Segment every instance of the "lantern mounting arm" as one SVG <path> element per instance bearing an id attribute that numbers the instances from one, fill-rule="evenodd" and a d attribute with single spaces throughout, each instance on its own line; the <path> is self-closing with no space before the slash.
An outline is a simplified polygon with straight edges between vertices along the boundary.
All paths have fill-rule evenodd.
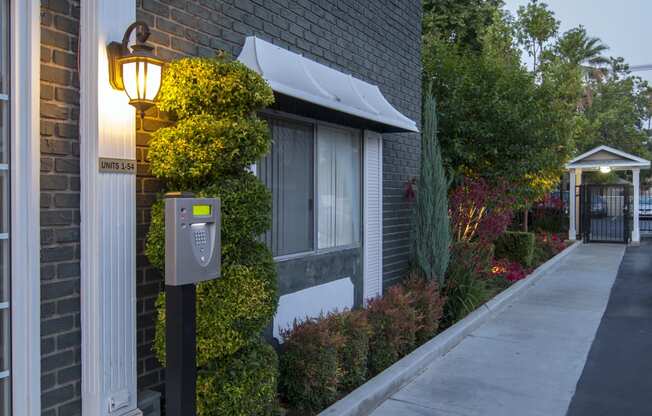
<path id="1" fill-rule="evenodd" d="M 126 29 L 121 42 L 110 42 L 107 46 L 107 52 L 109 64 L 109 80 L 112 87 L 118 90 L 124 90 L 124 85 L 118 59 L 131 53 L 129 46 L 129 41 L 134 30 L 139 29 L 136 33 L 136 42 L 131 49 L 150 52 L 153 48 L 146 43 L 151 34 L 149 27 L 144 21 L 135 21 Z"/>

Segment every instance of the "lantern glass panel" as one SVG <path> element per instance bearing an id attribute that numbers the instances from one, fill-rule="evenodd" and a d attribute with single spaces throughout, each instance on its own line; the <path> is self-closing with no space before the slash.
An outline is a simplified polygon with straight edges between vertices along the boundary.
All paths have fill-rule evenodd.
<path id="1" fill-rule="evenodd" d="M 147 65 L 147 71 L 146 88 L 145 99 L 153 101 L 156 97 L 158 93 L 161 83 L 161 77 L 162 69 L 160 65 L 151 62 L 144 64 Z"/>
<path id="2" fill-rule="evenodd" d="M 127 62 L 122 65 L 122 74 L 124 89 L 126 93 L 130 99 L 138 99 L 138 79 L 137 81 L 138 63 L 136 62 Z"/>

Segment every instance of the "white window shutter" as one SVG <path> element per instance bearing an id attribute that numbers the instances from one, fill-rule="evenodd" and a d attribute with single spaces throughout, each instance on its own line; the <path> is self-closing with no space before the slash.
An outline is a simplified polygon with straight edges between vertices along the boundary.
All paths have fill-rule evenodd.
<path id="1" fill-rule="evenodd" d="M 364 135 L 364 185 L 363 226 L 364 234 L 363 245 L 364 249 L 363 258 L 363 273 L 364 277 L 363 294 L 365 304 L 369 299 L 382 295 L 382 254 L 383 218 L 382 211 L 383 207 L 382 136 L 376 132 L 365 130 Z"/>

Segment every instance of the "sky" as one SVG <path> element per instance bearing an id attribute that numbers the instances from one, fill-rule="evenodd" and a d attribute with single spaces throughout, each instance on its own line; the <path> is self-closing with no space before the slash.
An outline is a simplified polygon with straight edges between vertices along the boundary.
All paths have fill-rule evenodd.
<path id="1" fill-rule="evenodd" d="M 605 54 L 609 56 L 622 56 L 630 66 L 648 64 L 652 64 L 652 48 L 650 44 L 652 37 L 652 0 L 543 0 L 555 14 L 557 19 L 561 21 L 560 33 L 583 24 L 590 36 L 598 37 L 610 48 Z M 504 0 L 506 7 L 515 17 L 518 6 L 527 4 L 529 0 Z M 652 82 L 652 70 L 634 73 Z"/>

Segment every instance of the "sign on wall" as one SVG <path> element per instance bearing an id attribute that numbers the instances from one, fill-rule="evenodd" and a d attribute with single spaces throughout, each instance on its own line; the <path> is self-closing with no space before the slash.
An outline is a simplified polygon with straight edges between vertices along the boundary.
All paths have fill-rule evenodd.
<path id="1" fill-rule="evenodd" d="M 136 174 L 136 160 L 134 159 L 103 158 L 99 158 L 99 171 L 106 173 L 115 173 Z"/>

